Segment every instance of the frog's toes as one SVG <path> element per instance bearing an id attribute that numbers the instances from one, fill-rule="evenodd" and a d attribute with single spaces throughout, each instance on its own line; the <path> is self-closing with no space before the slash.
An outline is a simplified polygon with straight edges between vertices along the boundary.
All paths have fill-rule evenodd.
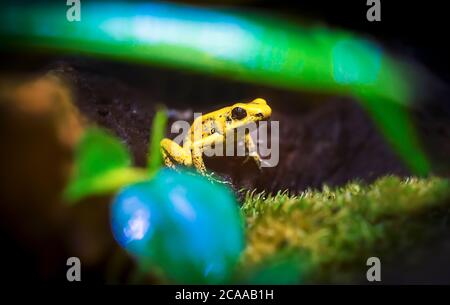
<path id="1" fill-rule="evenodd" d="M 261 171 L 263 167 L 272 167 L 272 165 L 267 161 L 263 159 L 261 159 L 260 161 L 260 165 L 259 167 Z"/>
<path id="2" fill-rule="evenodd" d="M 243 162 L 244 164 L 248 162 L 251 158 L 251 156 L 247 155 L 244 160 Z"/>
<path id="3" fill-rule="evenodd" d="M 214 183 L 218 183 L 226 185 L 232 185 L 231 179 L 227 179 L 223 177 L 212 172 L 204 175 L 209 179 L 207 180 L 209 180 Z"/>

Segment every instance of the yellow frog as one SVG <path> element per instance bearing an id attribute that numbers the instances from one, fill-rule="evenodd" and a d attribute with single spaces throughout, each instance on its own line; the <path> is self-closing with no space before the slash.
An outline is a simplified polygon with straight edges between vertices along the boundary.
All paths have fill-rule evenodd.
<path id="1" fill-rule="evenodd" d="M 271 109 L 267 104 L 265 100 L 260 97 L 248 103 L 238 103 L 198 117 L 194 121 L 184 141 L 182 146 L 169 139 L 166 138 L 161 141 L 161 150 L 166 166 L 174 168 L 178 165 L 183 165 L 189 167 L 194 166 L 201 174 L 206 175 L 206 170 L 203 158 L 203 151 L 218 143 L 224 143 L 228 132 L 234 132 L 235 129 L 245 126 L 252 122 L 257 122 L 269 118 L 271 114 Z M 249 152 L 249 156 L 260 166 L 261 160 L 256 150 L 256 147 L 249 133 L 245 135 L 244 143 Z"/>

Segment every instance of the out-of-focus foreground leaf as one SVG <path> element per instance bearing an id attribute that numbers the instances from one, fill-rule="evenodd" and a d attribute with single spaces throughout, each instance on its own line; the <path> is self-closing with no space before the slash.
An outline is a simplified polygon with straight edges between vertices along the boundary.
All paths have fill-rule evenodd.
<path id="1" fill-rule="evenodd" d="M 161 107 L 156 113 L 152 123 L 151 135 L 150 138 L 148 151 L 147 166 L 150 175 L 156 173 L 163 163 L 162 157 L 160 151 L 160 141 L 164 138 L 167 121 L 167 116 L 166 111 Z"/>
<path id="2" fill-rule="evenodd" d="M 66 199 L 70 202 L 78 200 L 89 195 L 98 195 L 112 193 L 127 184 L 145 179 L 148 177 L 145 170 L 131 167 L 131 158 L 126 146 L 108 132 L 98 128 L 89 128 L 85 132 L 76 150 L 74 175 L 66 189 L 65 194 Z"/>

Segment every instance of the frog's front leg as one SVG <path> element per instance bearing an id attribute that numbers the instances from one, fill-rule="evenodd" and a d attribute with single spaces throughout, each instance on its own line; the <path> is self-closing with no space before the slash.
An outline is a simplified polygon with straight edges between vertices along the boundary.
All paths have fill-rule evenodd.
<path id="1" fill-rule="evenodd" d="M 206 167 L 203 160 L 203 152 L 201 148 L 199 147 L 192 147 L 191 152 L 192 159 L 192 163 L 197 170 L 197 171 L 203 175 L 205 175 L 207 174 Z"/>
<path id="2" fill-rule="evenodd" d="M 177 164 L 188 166 L 192 166 L 192 158 L 189 150 L 185 149 L 176 143 L 169 139 L 165 138 L 160 142 L 161 150 L 165 165 L 171 168 L 175 168 Z"/>
<path id="3" fill-rule="evenodd" d="M 217 175 L 213 172 L 207 172 L 206 167 L 203 160 L 203 152 L 201 148 L 193 148 L 191 151 L 193 164 L 195 168 L 196 168 L 198 172 L 206 177 L 211 181 L 215 183 L 220 183 L 222 184 L 231 185 L 231 182 L 223 180 L 220 176 L 215 176 Z"/>
<path id="4" fill-rule="evenodd" d="M 259 169 L 261 169 L 261 163 L 262 161 L 257 151 L 257 148 L 249 132 L 245 136 L 245 147 L 247 147 L 249 152 L 248 158 L 252 158 L 255 162 Z"/>

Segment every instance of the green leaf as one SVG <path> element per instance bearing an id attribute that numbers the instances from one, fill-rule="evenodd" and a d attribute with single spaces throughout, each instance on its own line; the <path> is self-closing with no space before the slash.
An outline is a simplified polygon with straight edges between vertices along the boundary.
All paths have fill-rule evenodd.
<path id="1" fill-rule="evenodd" d="M 114 136 L 103 130 L 98 128 L 91 128 L 86 131 L 77 148 L 76 155 L 78 169 L 77 176 L 87 178 L 96 176 L 100 173 L 104 173 L 110 170 L 114 169 L 127 167 L 131 165 L 131 157 L 126 147 L 117 139 Z"/>
<path id="2" fill-rule="evenodd" d="M 109 133 L 99 128 L 89 128 L 85 132 L 76 149 L 75 164 L 76 168 L 73 177 L 65 191 L 65 198 L 70 202 L 78 200 L 86 196 L 106 194 L 113 193 L 122 187 L 128 184 L 147 179 L 148 175 L 144 170 L 131 167 L 131 158 L 126 146 L 115 137 Z"/>
<path id="3" fill-rule="evenodd" d="M 161 107 L 157 111 L 152 123 L 152 127 L 150 139 L 149 143 L 147 163 L 148 172 L 152 174 L 158 171 L 158 169 L 162 166 L 163 162 L 162 157 L 160 151 L 160 143 L 162 139 L 163 139 L 165 135 L 165 131 L 167 123 L 167 115 L 165 110 Z"/>
<path id="4" fill-rule="evenodd" d="M 76 179 L 67 186 L 65 196 L 70 203 L 81 199 L 85 197 L 95 195 L 112 194 L 116 192 L 121 188 L 127 185 L 148 179 L 150 178 L 145 170 L 137 168 L 127 167 L 129 168 L 121 168 L 110 170 L 104 173 L 100 173 L 96 176 L 87 178 Z"/>
<path id="5" fill-rule="evenodd" d="M 375 122 L 387 140 L 412 172 L 417 175 L 424 176 L 428 175 L 431 170 L 431 165 L 420 142 L 417 132 L 405 107 L 392 101 L 379 98 L 374 98 L 368 95 L 360 94 L 363 106 L 368 110 L 371 117 Z"/>

